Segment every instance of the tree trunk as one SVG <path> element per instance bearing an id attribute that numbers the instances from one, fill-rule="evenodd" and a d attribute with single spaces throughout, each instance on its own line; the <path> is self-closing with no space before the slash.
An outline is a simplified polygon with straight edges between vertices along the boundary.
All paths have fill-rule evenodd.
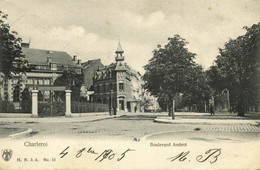
<path id="1" fill-rule="evenodd" d="M 204 103 L 204 112 L 207 113 L 207 105 L 205 100 Z"/>
<path id="2" fill-rule="evenodd" d="M 168 116 L 172 118 L 173 119 L 175 119 L 175 115 L 174 111 L 175 107 L 175 100 L 171 99 L 168 104 L 169 109 Z"/>
<path id="3" fill-rule="evenodd" d="M 237 106 L 238 115 L 236 116 L 243 116 L 244 118 L 245 114 L 245 108 L 243 98 L 241 100 L 240 98 Z"/>
<path id="4" fill-rule="evenodd" d="M 172 100 L 172 119 L 175 119 L 175 100 Z"/>

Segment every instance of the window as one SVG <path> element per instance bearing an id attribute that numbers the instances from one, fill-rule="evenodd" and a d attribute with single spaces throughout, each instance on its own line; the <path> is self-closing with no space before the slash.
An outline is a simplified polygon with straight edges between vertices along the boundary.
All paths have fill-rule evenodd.
<path id="1" fill-rule="evenodd" d="M 18 84 L 17 87 L 16 85 L 13 91 L 13 101 L 15 102 L 19 102 L 20 100 L 19 101 L 20 95 L 20 88 Z"/>
<path id="2" fill-rule="evenodd" d="M 18 79 L 13 79 L 13 84 L 18 84 Z"/>
<path id="3" fill-rule="evenodd" d="M 44 82 L 45 85 L 49 85 L 50 83 L 50 79 L 45 79 Z"/>
<path id="4" fill-rule="evenodd" d="M 124 83 L 119 83 L 119 92 L 123 92 L 124 90 Z"/>
<path id="5" fill-rule="evenodd" d="M 106 91 L 106 84 L 104 84 L 103 87 L 103 93 L 107 92 Z"/>
<path id="6" fill-rule="evenodd" d="M 27 84 L 33 84 L 33 79 L 29 78 L 27 81 Z"/>
<path id="7" fill-rule="evenodd" d="M 57 64 L 55 63 L 51 63 L 50 66 L 51 66 L 51 70 L 57 70 Z"/>
<path id="8" fill-rule="evenodd" d="M 39 84 L 42 85 L 43 83 L 43 79 L 39 79 Z"/>

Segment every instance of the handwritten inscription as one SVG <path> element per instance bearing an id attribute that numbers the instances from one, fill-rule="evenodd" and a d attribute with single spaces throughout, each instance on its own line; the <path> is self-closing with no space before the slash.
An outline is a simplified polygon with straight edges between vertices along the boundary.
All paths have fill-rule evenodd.
<path id="1" fill-rule="evenodd" d="M 128 152 L 132 151 L 136 151 L 134 150 L 129 148 L 123 152 L 118 154 L 111 149 L 107 149 L 100 153 L 99 153 L 96 151 L 91 147 L 87 149 L 86 147 L 83 148 L 77 151 L 77 153 L 75 155 L 76 158 L 80 158 L 83 154 L 84 152 L 90 154 L 95 155 L 99 155 L 97 156 L 96 156 L 94 160 L 98 162 L 101 162 L 106 159 L 109 160 L 113 160 L 114 158 L 118 158 L 115 160 L 120 161 L 126 156 Z M 69 154 L 69 150 L 70 146 L 68 146 L 61 152 L 60 153 L 60 158 L 64 158 L 65 156 Z"/>
<path id="2" fill-rule="evenodd" d="M 199 162 L 204 162 L 208 160 L 210 158 L 212 158 L 212 160 L 210 160 L 211 165 L 212 164 L 214 163 L 218 160 L 218 156 L 219 157 L 221 153 L 221 149 L 208 149 L 210 150 L 206 151 L 204 155 L 200 155 L 196 157 L 196 160 Z"/>
<path id="3" fill-rule="evenodd" d="M 196 161 L 202 163 L 208 161 L 212 164 L 216 162 L 218 159 L 218 158 L 221 154 L 221 148 L 216 148 L 214 149 L 210 149 L 208 150 L 203 154 L 196 156 Z M 189 160 L 191 159 L 188 159 L 190 152 L 191 151 L 186 151 L 188 152 L 182 152 L 172 157 L 166 159 L 171 160 L 171 162 L 177 161 L 176 160 L 180 162 L 183 162 L 187 160 L 191 161 Z"/>

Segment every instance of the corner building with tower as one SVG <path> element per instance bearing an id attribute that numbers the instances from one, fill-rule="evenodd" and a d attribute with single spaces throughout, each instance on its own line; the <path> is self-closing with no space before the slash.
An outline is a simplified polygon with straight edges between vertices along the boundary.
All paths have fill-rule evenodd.
<path id="1" fill-rule="evenodd" d="M 125 57 L 123 55 L 124 51 L 121 46 L 120 41 L 116 51 L 115 63 L 111 63 L 111 64 L 102 68 L 98 68 L 93 78 L 94 93 L 91 97 L 94 102 L 101 103 L 109 104 L 112 108 L 118 111 L 138 112 L 142 110 L 141 107 L 142 94 L 144 93 L 142 86 L 143 82 L 141 78 L 141 74 L 133 69 L 128 65 L 124 62 Z"/>

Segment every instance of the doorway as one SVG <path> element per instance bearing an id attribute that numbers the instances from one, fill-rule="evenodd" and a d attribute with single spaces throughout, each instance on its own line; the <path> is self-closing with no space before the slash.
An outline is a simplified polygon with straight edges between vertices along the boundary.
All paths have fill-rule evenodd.
<path id="1" fill-rule="evenodd" d="M 124 100 L 119 100 L 119 108 L 120 110 L 124 110 Z"/>

